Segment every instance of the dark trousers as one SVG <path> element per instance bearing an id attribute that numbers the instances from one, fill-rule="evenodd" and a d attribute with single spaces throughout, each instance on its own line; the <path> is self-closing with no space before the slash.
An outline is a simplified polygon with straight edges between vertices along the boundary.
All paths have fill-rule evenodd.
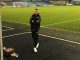
<path id="1" fill-rule="evenodd" d="M 40 24 L 31 24 L 31 28 L 32 36 L 34 42 L 34 46 L 35 48 L 38 42 L 38 33 L 40 26 Z"/>

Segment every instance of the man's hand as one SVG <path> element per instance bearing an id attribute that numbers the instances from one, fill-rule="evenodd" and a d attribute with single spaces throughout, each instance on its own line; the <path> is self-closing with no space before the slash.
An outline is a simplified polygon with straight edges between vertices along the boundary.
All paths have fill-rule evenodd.
<path id="1" fill-rule="evenodd" d="M 36 21 L 39 22 L 39 21 L 40 20 Z"/>
<path id="2" fill-rule="evenodd" d="M 34 22 L 32 19 L 32 24 Z"/>

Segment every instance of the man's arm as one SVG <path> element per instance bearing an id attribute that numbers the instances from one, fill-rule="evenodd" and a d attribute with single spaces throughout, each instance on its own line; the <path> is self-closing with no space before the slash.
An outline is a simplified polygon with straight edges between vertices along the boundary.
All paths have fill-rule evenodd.
<path id="1" fill-rule="evenodd" d="M 32 21 L 32 15 L 30 18 L 30 23 L 29 21 L 30 25 Z"/>
<path id="2" fill-rule="evenodd" d="M 39 14 L 39 19 L 40 20 L 36 21 L 40 23 L 41 21 L 41 16 Z"/>
<path id="3" fill-rule="evenodd" d="M 41 16 L 39 16 L 39 20 L 41 23 Z"/>
<path id="4" fill-rule="evenodd" d="M 30 24 L 34 22 L 32 18 L 34 16 L 31 16 L 30 19 Z"/>

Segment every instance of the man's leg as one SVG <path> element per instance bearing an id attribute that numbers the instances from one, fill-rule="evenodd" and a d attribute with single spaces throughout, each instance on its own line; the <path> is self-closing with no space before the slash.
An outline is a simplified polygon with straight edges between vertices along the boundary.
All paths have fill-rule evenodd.
<path id="1" fill-rule="evenodd" d="M 35 32 L 35 36 L 34 43 L 34 47 L 36 47 L 38 42 L 38 32 Z"/>
<path id="2" fill-rule="evenodd" d="M 36 43 L 36 47 L 37 49 L 39 45 L 38 38 L 38 33 L 40 26 L 40 24 L 37 24 L 35 29 L 36 31 L 36 41 L 37 39 Z"/>
<path id="3" fill-rule="evenodd" d="M 34 43 L 34 52 L 37 52 L 37 48 L 36 47 L 37 43 L 36 36 L 36 32 L 32 32 L 32 36 Z"/>
<path id="4" fill-rule="evenodd" d="M 36 43 L 36 47 L 37 49 L 39 45 L 38 36 L 38 32 L 36 32 L 36 41 L 37 39 Z"/>
<path id="5" fill-rule="evenodd" d="M 37 52 L 37 48 L 36 48 L 38 40 L 38 32 L 35 31 L 37 31 L 36 28 L 32 28 L 31 30 L 32 32 L 32 36 L 34 43 L 34 52 Z"/>
<path id="6" fill-rule="evenodd" d="M 34 41 L 34 47 L 36 47 L 38 40 L 38 32 L 37 28 L 33 27 L 31 29 L 33 41 Z"/>
<path id="7" fill-rule="evenodd" d="M 34 47 L 36 47 L 38 40 L 38 34 L 36 32 L 32 32 L 32 36 L 34 43 Z"/>

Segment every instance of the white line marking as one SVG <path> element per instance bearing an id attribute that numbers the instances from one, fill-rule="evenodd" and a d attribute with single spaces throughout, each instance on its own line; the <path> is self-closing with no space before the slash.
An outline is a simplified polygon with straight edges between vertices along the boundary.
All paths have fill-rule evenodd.
<path id="1" fill-rule="evenodd" d="M 74 31 L 66 30 L 57 28 L 53 28 L 45 27 L 42 26 L 42 28 L 54 30 L 53 29 L 64 31 L 69 32 L 77 33 L 80 33 L 80 32 Z"/>
<path id="2" fill-rule="evenodd" d="M 70 18 L 71 21 L 66 21 L 57 23 L 45 25 L 41 26 L 42 27 L 52 25 L 64 23 L 76 21 L 80 20 L 80 19 L 71 20 Z M 26 24 L 27 23 L 23 23 L 11 21 L 6 20 L 6 21 L 16 23 L 22 24 Z M 5 21 L 4 19 L 3 21 Z M 28 23 L 27 25 L 29 25 Z"/>
<path id="3" fill-rule="evenodd" d="M 76 19 L 74 20 L 68 19 L 71 21 L 67 21 L 56 23 L 51 24 L 40 26 L 42 27 L 52 25 L 64 23 L 76 21 L 80 20 L 80 19 Z M 22 24 L 26 24 L 26 23 L 14 22 L 14 21 L 2 20 L 5 21 L 16 23 Z M 27 25 L 29 25 L 28 23 Z"/>
<path id="4" fill-rule="evenodd" d="M 57 39 L 58 40 L 67 42 L 76 44 L 80 45 L 80 43 L 78 42 L 68 40 L 60 38 L 50 36 L 42 34 L 38 34 L 41 36 L 48 37 L 48 38 Z M 31 34 L 30 33 L 32 32 L 23 32 L 25 33 L 20 33 L 7 36 L 3 36 L 2 38 L 5 38 L 14 36 L 23 35 L 27 33 Z"/>
<path id="5" fill-rule="evenodd" d="M 1 30 L 4 32 L 5 31 L 14 30 L 16 28 L 10 28 L 12 29 Z"/>
<path id="6" fill-rule="evenodd" d="M 76 19 L 76 20 L 67 21 L 56 23 L 46 25 L 40 26 L 42 27 L 46 26 L 44 27 L 52 25 L 59 24 L 65 23 L 72 22 L 80 20 L 80 19 Z"/>
<path id="7" fill-rule="evenodd" d="M 1 27 L 11 28 L 13 27 L 3 26 Z"/>
<path id="8" fill-rule="evenodd" d="M 4 36 L 1 38 L 5 38 L 14 36 L 23 35 L 27 33 L 32 33 L 30 32 L 25 32 L 23 33 L 14 34 L 12 35 Z"/>
<path id="9" fill-rule="evenodd" d="M 50 24 L 42 26 L 41 25 L 42 28 L 51 29 L 55 29 L 65 31 L 76 33 L 80 33 L 80 32 L 67 30 L 56 28 L 50 28 L 47 26 L 58 24 L 65 23 L 72 22 L 80 20 L 80 19 L 75 19 L 77 20 L 67 21 L 66 21 L 58 23 Z"/>
<path id="10" fill-rule="evenodd" d="M 39 35 L 50 38 L 57 39 L 58 40 L 67 42 L 76 44 L 80 45 L 80 43 L 78 42 L 68 40 L 60 38 L 48 36 L 48 35 L 39 34 Z"/>
<path id="11" fill-rule="evenodd" d="M 74 19 L 76 20 L 66 21 L 57 23 L 51 24 L 41 26 L 39 27 L 50 29 L 56 29 L 60 30 L 65 31 L 76 33 L 80 33 L 80 32 L 75 31 L 65 30 L 57 28 L 49 28 L 46 26 L 52 25 L 64 23 L 77 21 L 80 20 L 80 19 Z M 25 24 L 27 23 L 22 23 L 11 21 L 6 20 L 9 22 L 17 23 L 21 24 Z M 5 20 L 4 19 L 4 21 L 5 21 Z M 28 23 L 28 25 L 29 25 L 29 24 Z"/>
<path id="12" fill-rule="evenodd" d="M 23 23 L 11 21 L 7 20 L 2 20 L 5 21 L 15 23 L 21 24 L 25 24 L 27 23 Z"/>

